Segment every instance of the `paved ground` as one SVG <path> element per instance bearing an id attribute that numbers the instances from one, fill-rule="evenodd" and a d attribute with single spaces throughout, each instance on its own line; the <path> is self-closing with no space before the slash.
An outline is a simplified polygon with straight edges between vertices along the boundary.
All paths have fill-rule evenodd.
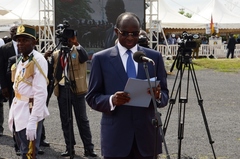
<path id="1" fill-rule="evenodd" d="M 210 136 L 214 142 L 213 147 L 218 159 L 240 159 L 240 125 L 239 108 L 240 100 L 239 96 L 240 84 L 240 73 L 222 73 L 211 70 L 203 70 L 199 71 L 196 71 L 197 79 L 203 101 L 203 107 L 206 114 L 210 135 L 208 136 L 201 111 L 198 105 L 196 93 L 192 83 L 192 79 L 189 80 L 190 83 L 188 101 L 186 105 L 184 132 L 184 137 L 181 146 L 181 158 L 188 159 L 213 159 L 213 154 L 209 138 Z M 61 128 L 60 126 L 59 113 L 57 105 L 56 98 L 53 96 L 50 101 L 49 109 L 51 114 L 45 121 L 47 141 L 51 144 L 51 148 L 41 148 L 45 151 L 44 155 L 39 156 L 40 159 L 56 159 L 61 158 L 60 153 L 64 151 L 65 147 Z M 178 114 L 179 107 L 177 102 L 172 108 L 173 108 L 165 137 L 167 148 L 171 158 L 177 158 L 178 152 Z M 4 136 L 0 137 L 0 158 L 13 159 L 18 159 L 13 149 L 13 144 L 10 131 L 9 130 L 6 123 L 8 114 L 8 105 L 5 104 L 5 111 Z M 87 112 L 89 117 L 92 134 L 96 152 L 97 152 L 100 157 L 100 123 L 101 113 L 91 110 L 89 106 Z M 83 148 L 82 143 L 76 128 L 76 124 L 74 124 L 76 141 L 76 159 L 84 159 L 83 154 Z M 168 75 L 168 82 L 170 93 L 171 93 L 176 75 Z M 169 106 L 158 110 L 162 115 L 162 122 L 164 123 Z M 187 81 L 187 77 L 183 77 L 182 89 L 186 90 L 185 82 Z M 159 158 L 166 158 L 166 153 L 164 152 Z M 183 74 L 187 75 L 187 71 Z M 183 93 L 182 96 L 186 96 Z"/>

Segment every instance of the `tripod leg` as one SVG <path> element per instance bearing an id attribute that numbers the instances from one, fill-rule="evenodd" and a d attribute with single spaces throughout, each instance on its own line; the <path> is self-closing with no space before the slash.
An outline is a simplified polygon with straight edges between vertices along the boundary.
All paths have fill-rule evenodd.
<path id="1" fill-rule="evenodd" d="M 193 65 L 194 64 L 190 64 L 189 67 L 189 69 L 191 73 L 193 84 L 195 89 L 196 95 L 198 99 L 198 104 L 200 107 L 200 108 L 202 115 L 204 123 L 207 133 L 210 145 L 211 145 L 212 150 L 214 158 L 215 159 L 216 159 L 215 151 L 214 150 L 213 145 L 214 141 L 212 140 L 208 124 L 204 109 L 203 104 L 203 98 L 202 100 L 201 95 L 197 80 Z"/>
<path id="2" fill-rule="evenodd" d="M 167 156 L 165 157 L 168 159 L 170 159 L 170 157 L 167 147 L 165 139 L 165 135 L 162 128 L 162 124 L 161 119 L 160 120 L 161 114 L 158 112 L 156 112 L 156 116 L 155 117 L 157 118 L 153 119 L 152 123 L 156 129 L 156 134 L 160 133 L 161 138 L 162 136 L 162 141 L 164 145 Z M 155 151 L 154 149 L 155 153 L 153 154 L 156 154 L 156 147 L 155 145 Z M 155 144 L 157 145 L 158 142 L 157 139 Z M 153 157 L 155 158 L 153 159 L 155 159 L 156 156 L 156 159 L 157 159 L 157 155 Z"/>
<path id="3" fill-rule="evenodd" d="M 171 92 L 169 103 L 169 107 L 167 111 L 166 118 L 165 116 L 165 121 L 163 127 L 163 132 L 165 136 L 167 129 L 170 119 L 171 114 L 173 107 L 173 106 L 176 102 L 176 100 L 179 90 L 180 87 L 178 85 L 175 95 L 173 99 L 173 93 L 175 92 L 175 88 L 177 80 L 178 79 L 176 78 L 175 78 L 172 91 Z M 180 71 L 178 69 L 176 76 L 177 77 L 178 77 L 178 75 Z"/>
<path id="4" fill-rule="evenodd" d="M 180 98 L 179 102 L 179 106 L 178 115 L 179 113 L 178 120 L 178 159 L 182 158 L 181 157 L 181 149 L 182 141 L 184 137 L 184 132 L 185 116 L 185 112 L 186 108 L 187 98 Z"/>
<path id="5" fill-rule="evenodd" d="M 73 136 L 72 137 L 73 131 L 73 121 L 72 116 L 73 118 L 72 113 L 72 107 L 71 103 L 72 105 L 71 99 L 70 84 L 68 80 L 66 78 L 65 80 L 65 86 L 66 90 L 67 94 L 66 92 L 67 98 L 66 96 L 67 100 L 67 109 L 69 130 L 69 138 L 70 142 L 69 145 L 70 159 L 73 159 L 75 154 L 73 153 L 73 149 L 74 143 L 72 142 Z"/>
<path id="6" fill-rule="evenodd" d="M 173 108 L 174 103 L 175 104 L 177 97 L 179 97 L 179 108 L 178 125 L 178 158 L 180 159 L 181 157 L 181 145 L 184 134 L 184 130 L 185 114 L 185 109 L 187 101 L 187 95 L 188 95 L 187 93 L 185 98 L 181 97 L 181 93 L 182 79 L 185 68 L 185 65 L 184 67 L 180 66 L 182 67 L 177 67 L 179 68 L 174 82 L 173 87 L 170 98 L 169 105 L 169 106 L 165 120 L 164 127 L 163 126 L 164 135 L 165 135 L 170 118 L 171 113 Z M 177 89 L 175 92 L 175 87 L 177 80 L 178 79 L 179 81 L 179 83 L 177 87 Z M 172 99 L 173 93 L 174 91 L 175 93 L 174 99 L 173 97 Z M 180 73 L 180 78 L 177 78 Z M 189 82 L 188 83 L 189 85 Z"/>

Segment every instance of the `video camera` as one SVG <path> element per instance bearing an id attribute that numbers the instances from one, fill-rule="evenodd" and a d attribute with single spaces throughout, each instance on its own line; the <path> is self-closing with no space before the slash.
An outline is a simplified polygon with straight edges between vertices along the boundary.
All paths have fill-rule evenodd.
<path id="1" fill-rule="evenodd" d="M 182 56 L 188 56 L 190 57 L 192 53 L 192 49 L 195 49 L 197 46 L 196 40 L 195 42 L 194 39 L 198 39 L 199 37 L 199 35 L 197 34 L 189 34 L 185 31 L 182 33 L 182 37 L 179 49 L 179 53 L 180 52 Z"/>
<path id="2" fill-rule="evenodd" d="M 138 40 L 138 44 L 141 46 L 146 47 L 148 47 L 148 38 L 146 36 L 142 35 L 140 35 Z"/>
<path id="3" fill-rule="evenodd" d="M 69 21 L 64 20 L 63 23 L 64 24 L 60 24 L 57 26 L 57 30 L 55 32 L 56 36 L 62 44 L 63 46 L 67 46 L 68 44 L 68 39 L 73 37 L 76 36 L 77 36 L 77 31 L 74 30 L 69 28 L 70 26 L 68 22 Z"/>

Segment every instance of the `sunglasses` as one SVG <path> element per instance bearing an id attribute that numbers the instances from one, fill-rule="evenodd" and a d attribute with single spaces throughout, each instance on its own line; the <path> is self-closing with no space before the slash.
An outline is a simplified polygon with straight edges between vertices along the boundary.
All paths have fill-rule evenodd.
<path id="1" fill-rule="evenodd" d="M 116 28 L 121 35 L 125 37 L 130 36 L 138 37 L 139 35 L 139 31 L 130 32 L 124 31 L 122 31 L 117 28 Z"/>

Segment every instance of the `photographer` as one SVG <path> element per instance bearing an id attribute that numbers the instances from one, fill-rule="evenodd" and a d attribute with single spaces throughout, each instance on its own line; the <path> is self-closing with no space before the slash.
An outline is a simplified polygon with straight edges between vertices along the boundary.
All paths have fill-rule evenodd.
<path id="1" fill-rule="evenodd" d="M 60 39 L 60 41 L 64 41 L 62 44 L 61 50 L 56 51 L 52 54 L 51 50 L 45 53 L 45 58 L 52 56 L 53 60 L 54 76 L 55 81 L 54 86 L 54 93 L 57 97 L 60 114 L 61 123 L 64 137 L 66 145 L 66 151 L 61 154 L 62 157 L 66 157 L 75 154 L 74 145 L 76 144 L 73 131 L 73 126 L 73 122 L 69 122 L 69 119 L 72 119 L 72 106 L 73 108 L 80 136 L 82 140 L 84 147 L 84 156 L 96 157 L 97 156 L 94 151 L 94 146 L 92 142 L 92 138 L 90 129 L 89 122 L 86 112 L 85 95 L 87 91 L 86 74 L 88 57 L 86 52 L 82 46 L 78 43 L 77 38 L 74 32 L 71 38 L 69 35 L 64 39 Z M 70 81 L 70 89 L 68 89 L 68 85 L 67 81 Z"/>

